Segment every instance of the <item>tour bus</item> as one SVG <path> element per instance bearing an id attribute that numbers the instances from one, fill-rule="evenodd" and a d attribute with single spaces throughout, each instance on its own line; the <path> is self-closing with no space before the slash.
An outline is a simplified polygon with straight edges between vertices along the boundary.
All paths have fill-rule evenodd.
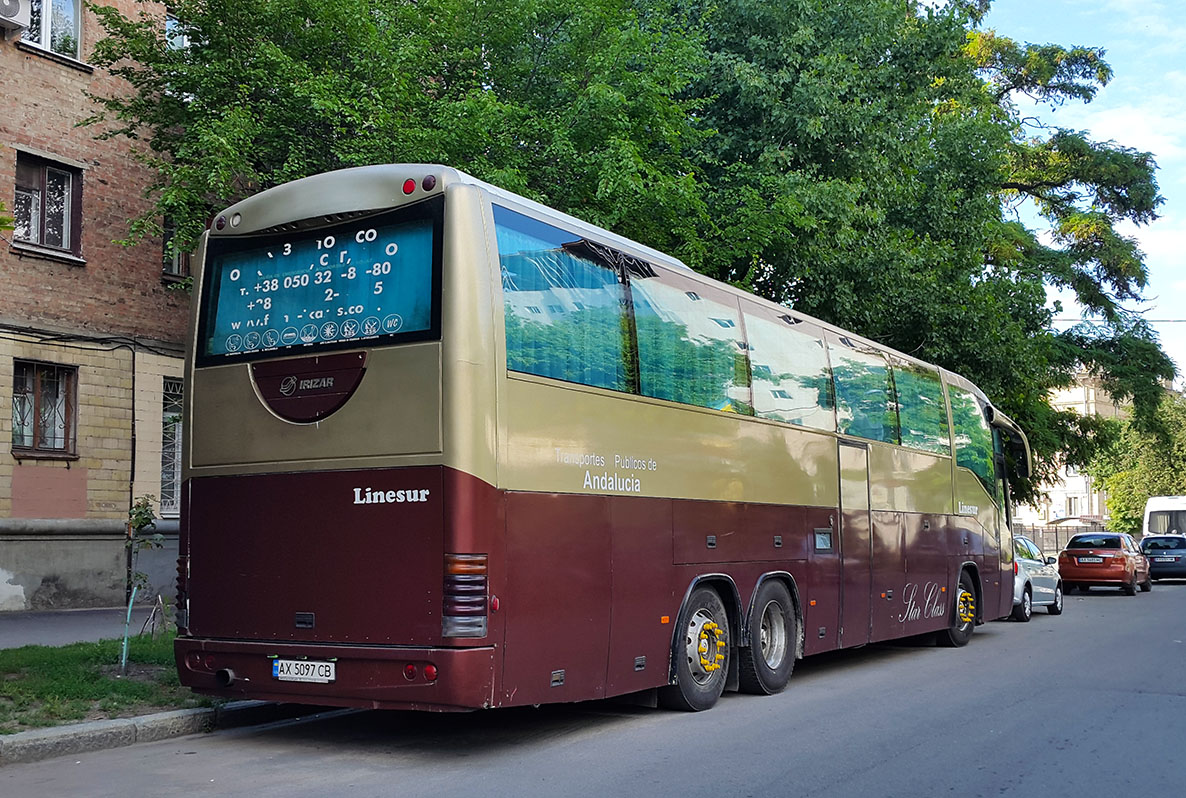
<path id="1" fill-rule="evenodd" d="M 1007 468 L 1029 468 L 1023 432 L 965 378 L 696 273 L 676 259 L 444 166 L 384 164 L 325 173 L 270 189 L 219 212 L 199 247 L 183 416 L 184 452 L 176 660 L 182 683 L 208 695 L 351 707 L 463 710 L 631 696 L 631 700 L 689 710 L 709 709 L 726 689 L 765 695 L 783 690 L 799 657 L 907 636 L 932 635 L 946 645 L 963 646 L 979 624 L 1011 613 L 1013 572 Z"/>

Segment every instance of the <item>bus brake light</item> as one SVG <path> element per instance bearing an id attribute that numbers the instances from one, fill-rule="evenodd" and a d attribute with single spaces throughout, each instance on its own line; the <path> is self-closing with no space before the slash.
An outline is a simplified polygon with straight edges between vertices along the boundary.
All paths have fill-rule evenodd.
<path id="1" fill-rule="evenodd" d="M 488 592 L 488 556 L 484 554 L 455 554 L 449 553 L 445 555 L 442 604 L 442 634 L 446 637 L 482 638 L 486 636 L 488 623 L 487 610 L 489 605 Z"/>

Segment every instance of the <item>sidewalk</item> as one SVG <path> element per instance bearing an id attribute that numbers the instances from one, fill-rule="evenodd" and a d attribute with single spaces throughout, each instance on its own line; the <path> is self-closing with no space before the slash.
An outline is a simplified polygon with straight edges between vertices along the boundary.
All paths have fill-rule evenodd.
<path id="1" fill-rule="evenodd" d="M 0 612 L 0 649 L 15 648 L 27 645 L 39 645 L 58 646 L 76 642 L 122 638 L 127 614 L 126 608 L 104 608 L 67 610 Z M 132 636 L 138 634 L 151 611 L 151 606 L 137 606 L 133 608 L 129 632 Z"/>
<path id="2" fill-rule="evenodd" d="M 253 701 L 237 701 L 215 708 L 176 710 L 138 717 L 87 722 L 0 736 L 0 768 L 10 764 L 32 762 L 59 756 L 71 755 L 227 728 L 261 724 L 304 716 L 324 711 L 321 707 Z M 0 612 L 0 648 L 15 648 L 27 645 L 58 646 L 76 642 L 123 638 L 126 608 Z M 130 636 L 138 634 L 151 611 L 151 606 L 134 607 L 128 628 Z"/>

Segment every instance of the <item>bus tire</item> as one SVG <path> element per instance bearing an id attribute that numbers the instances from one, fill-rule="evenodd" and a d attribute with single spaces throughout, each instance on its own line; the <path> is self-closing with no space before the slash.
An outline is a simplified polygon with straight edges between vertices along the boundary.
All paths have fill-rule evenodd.
<path id="1" fill-rule="evenodd" d="M 764 582 L 758 591 L 749 623 L 749 646 L 739 650 L 739 689 L 746 694 L 768 695 L 778 693 L 785 689 L 794 667 L 798 628 L 791 597 L 783 582 L 772 579 Z"/>
<path id="2" fill-rule="evenodd" d="M 673 649 L 676 683 L 659 689 L 659 703 L 666 708 L 687 711 L 704 711 L 714 706 L 724 689 L 729 667 L 731 640 L 728 617 L 722 600 L 712 588 L 702 586 L 694 589 L 680 612 Z"/>
<path id="3" fill-rule="evenodd" d="M 967 645 L 974 631 L 976 616 L 976 601 L 975 590 L 971 575 L 967 570 L 962 570 L 953 604 L 951 621 L 948 628 L 938 633 L 938 644 L 948 647 L 961 647 Z"/>

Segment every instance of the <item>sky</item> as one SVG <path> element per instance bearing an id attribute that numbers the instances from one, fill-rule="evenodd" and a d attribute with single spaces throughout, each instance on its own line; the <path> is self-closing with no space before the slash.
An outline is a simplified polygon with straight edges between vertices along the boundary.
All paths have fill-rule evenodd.
<path id="1" fill-rule="evenodd" d="M 1159 209 L 1160 218 L 1149 225 L 1121 227 L 1122 232 L 1135 238 L 1145 254 L 1149 277 L 1143 305 L 1125 305 L 1142 313 L 1159 336 L 1162 347 L 1175 362 L 1179 373 L 1175 386 L 1186 389 L 1186 101 L 1186 3 L 1182 0 L 994 0 L 984 26 L 1019 42 L 1103 48 L 1114 77 L 1089 104 L 1069 102 L 1052 111 L 1048 106 L 1034 109 L 1044 123 L 1087 132 L 1092 139 L 1152 153 L 1158 166 L 1157 179 L 1164 202 Z M 1059 314 L 1059 320 L 1074 317 L 1074 309 Z"/>

